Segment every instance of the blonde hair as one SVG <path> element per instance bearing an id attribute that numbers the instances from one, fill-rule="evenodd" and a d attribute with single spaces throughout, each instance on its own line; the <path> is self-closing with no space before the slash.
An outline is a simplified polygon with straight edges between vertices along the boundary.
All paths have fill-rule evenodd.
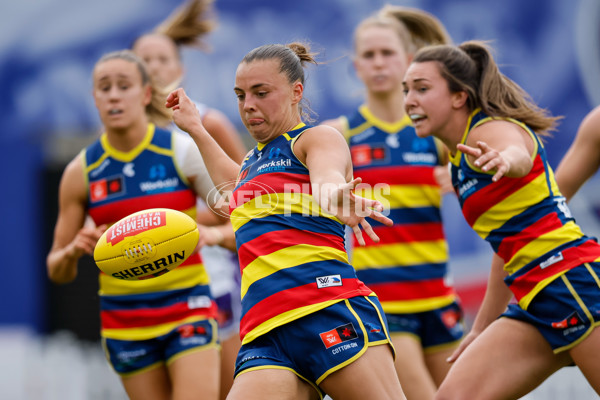
<path id="1" fill-rule="evenodd" d="M 419 9 L 396 6 L 387 4 L 383 7 L 375 14 L 363 20 L 357 27 L 354 34 L 354 43 L 356 44 L 358 36 L 363 29 L 374 26 L 379 27 L 389 28 L 395 31 L 400 39 L 406 52 L 413 55 L 417 50 L 427 45 L 442 44 L 452 43 L 450 37 L 440 20 L 433 15 L 429 13 Z"/>
<path id="2" fill-rule="evenodd" d="M 203 41 L 204 36 L 213 30 L 216 26 L 215 16 L 212 7 L 213 0 L 189 0 L 186 4 L 179 7 L 160 24 L 154 29 L 154 33 L 161 34 L 171 39 L 178 47 L 182 45 L 193 46 L 206 50 L 208 49 L 208 45 Z"/>
<path id="3" fill-rule="evenodd" d="M 500 72 L 492 54 L 491 48 L 483 41 L 467 41 L 458 46 L 442 45 L 424 47 L 414 55 L 413 63 L 433 61 L 438 65 L 441 75 L 447 82 L 449 90 L 453 93 L 463 91 L 468 94 L 467 105 L 470 111 L 480 108 L 486 114 L 492 116 L 513 118 L 524 123 L 541 135 L 549 135 L 549 131 L 555 129 L 557 123 L 562 117 L 551 116 L 547 110 L 539 107 L 520 86 Z"/>
<path id="4" fill-rule="evenodd" d="M 310 51 L 310 44 L 298 42 L 293 42 L 285 45 L 279 44 L 269 44 L 258 47 L 252 50 L 244 56 L 241 63 L 250 63 L 254 61 L 275 59 L 279 61 L 280 67 L 279 71 L 286 76 L 289 83 L 299 82 L 304 84 L 305 80 L 304 66 L 310 63 L 317 65 L 315 58 L 317 53 Z M 302 119 L 312 123 L 311 113 L 313 113 L 309 106 L 307 101 L 303 98 L 299 106 L 300 112 Z"/>
<path id="5" fill-rule="evenodd" d="M 142 80 L 142 85 L 150 85 L 152 94 L 151 102 L 146 107 L 146 111 L 149 121 L 160 127 L 166 127 L 172 122 L 172 115 L 170 110 L 165 107 L 165 101 L 168 93 L 154 83 L 153 80 L 148 72 L 144 62 L 131 50 L 119 50 L 104 55 L 99 59 L 94 68 L 94 71 L 97 66 L 107 61 L 117 59 L 123 60 L 134 64 L 139 72 Z"/>

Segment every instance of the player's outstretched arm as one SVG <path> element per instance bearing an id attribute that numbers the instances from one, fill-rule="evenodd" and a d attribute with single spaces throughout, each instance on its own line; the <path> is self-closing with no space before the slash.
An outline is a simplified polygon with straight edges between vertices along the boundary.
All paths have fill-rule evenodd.
<path id="1" fill-rule="evenodd" d="M 84 226 L 86 214 L 87 191 L 86 189 L 82 164 L 78 155 L 66 168 L 61 179 L 59 190 L 59 211 L 54 233 L 54 237 L 52 247 L 47 257 L 47 270 L 49 279 L 56 283 L 67 283 L 73 281 L 77 275 L 77 265 L 79 258 L 85 254 L 91 255 L 98 240 L 106 228 L 105 226 L 98 227 L 90 226 Z"/>

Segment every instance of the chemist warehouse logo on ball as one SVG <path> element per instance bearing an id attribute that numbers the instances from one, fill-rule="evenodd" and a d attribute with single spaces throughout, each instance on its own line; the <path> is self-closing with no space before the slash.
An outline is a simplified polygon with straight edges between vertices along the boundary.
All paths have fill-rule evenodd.
<path id="1" fill-rule="evenodd" d="M 114 246 L 116 244 L 128 237 L 134 236 L 140 233 L 166 225 L 166 211 L 157 211 L 155 212 L 143 213 L 133 216 L 115 224 L 108 229 L 106 234 L 107 242 Z"/>

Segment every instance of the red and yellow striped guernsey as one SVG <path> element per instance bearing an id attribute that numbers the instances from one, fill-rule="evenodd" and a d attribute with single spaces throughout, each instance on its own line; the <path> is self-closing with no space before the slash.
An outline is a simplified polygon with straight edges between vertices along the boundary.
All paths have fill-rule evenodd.
<path id="1" fill-rule="evenodd" d="M 83 151 L 84 166 L 89 188 L 88 198 L 90 215 L 97 225 L 105 224 L 109 225 L 134 212 L 150 208 L 163 207 L 182 211 L 194 218 L 196 214 L 196 197 L 186 177 L 181 174 L 174 155 L 174 135 L 179 134 L 156 128 L 150 123 L 144 140 L 132 151 L 123 153 L 110 146 L 105 134 L 97 141 Z M 183 323 L 216 317 L 216 305 L 212 299 L 209 287 L 209 278 L 199 253 L 192 255 L 181 265 L 172 271 L 156 278 L 140 281 L 120 280 L 100 272 L 101 335 L 107 338 L 126 340 L 143 340 L 160 336 L 169 332 L 175 327 Z"/>
<path id="2" fill-rule="evenodd" d="M 588 262 L 600 260 L 600 245 L 594 240 L 584 235 L 574 220 L 555 181 L 553 172 L 548 163 L 543 145 L 535 133 L 525 125 L 513 119 L 503 118 L 522 127 L 534 139 L 535 149 L 532 155 L 533 167 L 526 176 L 519 178 L 502 177 L 498 182 L 492 182 L 493 173 L 485 173 L 471 164 L 463 153 L 457 152 L 452 158 L 452 179 L 465 218 L 478 235 L 490 243 L 493 249 L 504 261 L 504 269 L 509 274 L 505 281 L 512 291 L 522 308 L 526 309 L 533 298 L 542 288 L 573 267 Z M 466 143 L 467 136 L 472 129 L 493 119 L 477 109 L 470 117 L 462 141 Z"/>
<path id="3" fill-rule="evenodd" d="M 449 305 L 456 300 L 456 294 L 448 279 L 448 248 L 443 228 L 440 208 L 442 200 L 440 187 L 434 176 L 434 168 L 440 164 L 439 148 L 433 137 L 421 138 L 417 136 L 408 116 L 394 123 L 385 122 L 374 116 L 366 106 L 361 106 L 355 113 L 347 117 L 342 117 L 345 127 L 344 131 L 350 147 L 354 169 L 354 176 L 362 178 L 364 190 L 356 189 L 358 194 L 381 201 L 393 222 L 394 226 L 386 226 L 374 220 L 368 220 L 381 241 L 375 243 L 365 235 L 366 246 L 359 246 L 354 238 L 352 254 L 352 265 L 356 268 L 358 277 L 376 293 L 385 312 L 391 314 L 425 312 Z"/>
<path id="4" fill-rule="evenodd" d="M 230 201 L 231 221 L 235 232 L 241 271 L 242 316 L 240 326 L 240 337 L 247 343 L 277 327 L 351 297 L 374 295 L 358 278 L 348 261 L 344 243 L 344 225 L 334 217 L 323 212 L 312 196 L 309 171 L 296 157 L 293 152 L 294 143 L 309 126 L 300 123 L 294 129 L 279 136 L 267 144 L 259 144 L 243 162 L 237 184 Z"/>

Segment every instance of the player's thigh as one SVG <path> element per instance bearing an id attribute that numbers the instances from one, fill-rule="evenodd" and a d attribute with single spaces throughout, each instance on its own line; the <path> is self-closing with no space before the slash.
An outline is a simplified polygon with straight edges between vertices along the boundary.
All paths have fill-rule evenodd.
<path id="1" fill-rule="evenodd" d="M 225 399 L 233 383 L 233 379 L 234 375 L 236 358 L 240 348 L 241 342 L 238 334 L 234 334 L 221 343 L 221 360 L 220 393 L 220 399 Z"/>
<path id="2" fill-rule="evenodd" d="M 425 361 L 424 355 L 420 340 L 416 336 L 409 334 L 396 334 L 391 336 L 392 342 L 396 351 L 395 368 L 403 390 L 408 399 L 432 399 L 437 388 L 431 377 Z"/>
<path id="3" fill-rule="evenodd" d="M 453 353 L 460 343 L 457 342 L 452 345 L 437 349 L 431 350 L 425 352 L 425 363 L 435 386 L 439 387 L 441 383 L 445 378 L 451 366 L 451 364 L 446 361 Z"/>
<path id="4" fill-rule="evenodd" d="M 171 384 L 166 367 L 162 363 L 144 371 L 129 375 L 121 376 L 121 380 L 125 390 L 130 400 L 162 400 L 170 398 L 171 394 Z"/>
<path id="5" fill-rule="evenodd" d="M 437 400 L 448 399 L 455 400 L 478 399 L 482 400 L 518 398 L 531 391 L 553 373 L 570 362 L 568 354 L 555 355 L 550 346 L 537 329 L 527 323 L 507 318 L 501 318 L 493 323 L 472 343 L 465 350 L 454 364 L 440 387 L 436 396 Z"/>
<path id="6" fill-rule="evenodd" d="M 217 400 L 219 395 L 220 362 L 219 349 L 216 347 L 212 347 L 188 352 L 178 357 L 173 361 L 168 364 L 168 368 L 172 383 L 172 400 L 202 399 L 211 400 Z"/>
<path id="7" fill-rule="evenodd" d="M 587 338 L 586 338 L 569 352 L 573 360 L 581 370 L 584 375 L 590 384 L 599 395 L 600 393 L 600 327 L 596 327 Z"/>
<path id="8" fill-rule="evenodd" d="M 320 396 L 316 390 L 310 385 L 301 379 L 290 370 L 284 369 L 265 368 L 243 372 L 237 375 L 226 400 L 318 400 Z"/>
<path id="9" fill-rule="evenodd" d="M 387 343 L 370 347 L 355 361 L 331 374 L 321 382 L 320 387 L 334 399 L 355 400 L 369 399 L 392 400 L 405 399 L 401 386 L 395 371 L 391 347 Z"/>

